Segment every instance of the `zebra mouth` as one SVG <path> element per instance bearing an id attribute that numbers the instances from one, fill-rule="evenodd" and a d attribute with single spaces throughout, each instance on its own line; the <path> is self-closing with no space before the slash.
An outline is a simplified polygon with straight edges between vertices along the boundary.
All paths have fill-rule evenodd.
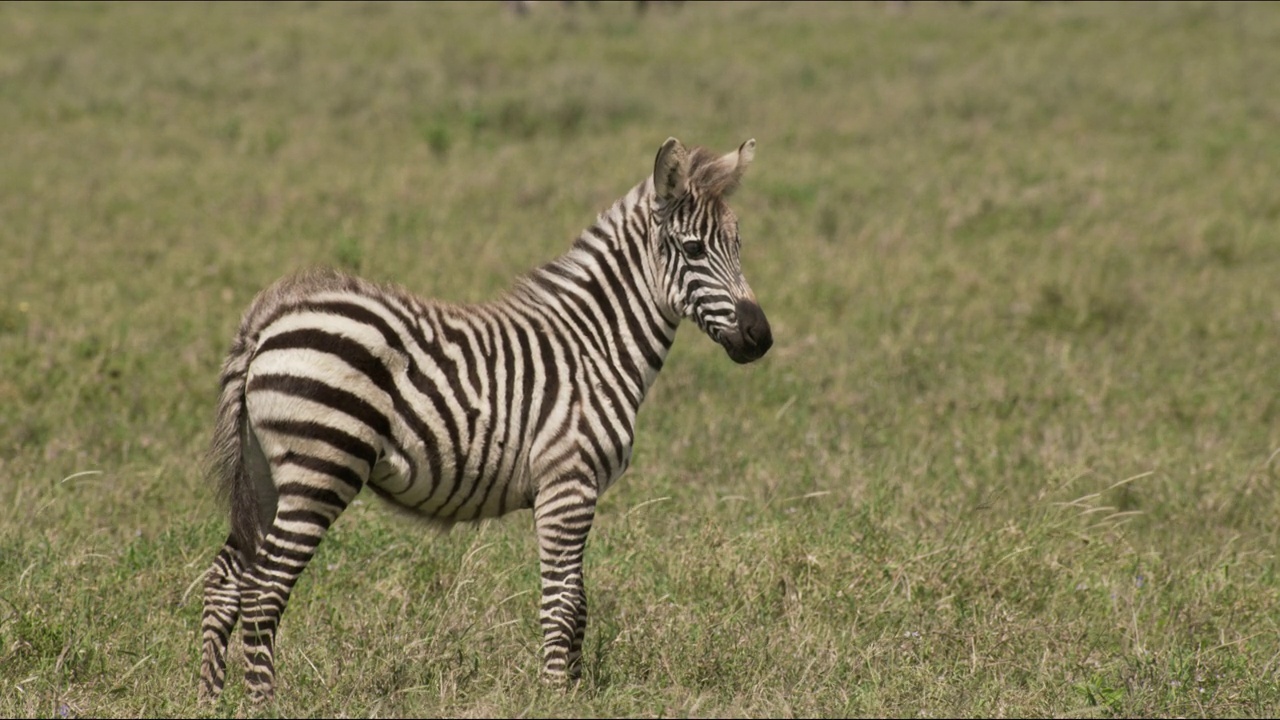
<path id="1" fill-rule="evenodd" d="M 729 357 L 735 362 L 739 364 L 747 364 L 753 362 L 761 357 L 767 352 L 767 348 L 753 347 L 747 349 L 732 346 L 726 343 L 724 346 Z"/>

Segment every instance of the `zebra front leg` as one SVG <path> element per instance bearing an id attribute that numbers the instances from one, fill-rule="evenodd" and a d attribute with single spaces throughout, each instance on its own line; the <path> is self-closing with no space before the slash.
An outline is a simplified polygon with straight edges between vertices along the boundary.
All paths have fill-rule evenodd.
<path id="1" fill-rule="evenodd" d="M 226 664 L 226 655 L 230 637 L 240 613 L 241 592 L 240 587 L 245 569 L 241 552 L 232 543 L 229 537 L 206 575 L 204 594 L 204 606 L 201 625 L 202 647 L 201 682 L 199 696 L 200 702 L 211 702 L 220 694 L 225 684 Z"/>
<path id="2" fill-rule="evenodd" d="M 587 601 L 584 583 L 580 590 L 579 601 L 577 605 L 576 625 L 569 649 L 567 671 L 569 679 L 576 680 L 581 676 L 581 666 L 582 648 L 587 622 Z"/>
<path id="3" fill-rule="evenodd" d="M 596 493 L 594 486 L 584 476 L 576 474 L 562 477 L 541 488 L 535 502 L 535 523 L 538 536 L 542 592 L 540 620 L 544 636 L 543 648 L 544 660 L 542 678 L 548 684 L 561 685 L 578 676 L 582 641 L 586 624 L 586 600 L 583 576 L 583 556 L 587 538 L 594 516 Z"/>

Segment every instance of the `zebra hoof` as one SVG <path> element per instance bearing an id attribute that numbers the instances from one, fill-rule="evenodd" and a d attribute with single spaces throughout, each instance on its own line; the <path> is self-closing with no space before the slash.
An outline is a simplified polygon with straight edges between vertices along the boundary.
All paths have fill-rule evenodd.
<path id="1" fill-rule="evenodd" d="M 261 704 L 269 701 L 274 698 L 274 684 L 249 684 L 247 688 L 247 696 L 250 702 L 254 704 Z"/>
<path id="2" fill-rule="evenodd" d="M 254 704 L 260 704 L 268 702 L 274 699 L 274 688 L 268 687 L 266 688 L 250 689 L 247 695 L 250 702 Z"/>
<path id="3" fill-rule="evenodd" d="M 555 689 L 567 689 L 574 685 L 578 679 L 576 675 L 572 675 L 562 670 L 557 671 L 544 671 L 541 675 L 541 681 L 544 686 Z"/>

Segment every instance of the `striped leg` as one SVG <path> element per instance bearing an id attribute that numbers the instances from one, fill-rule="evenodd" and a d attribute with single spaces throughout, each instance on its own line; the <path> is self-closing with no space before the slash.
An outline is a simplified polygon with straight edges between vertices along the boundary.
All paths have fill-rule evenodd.
<path id="1" fill-rule="evenodd" d="M 245 573 L 241 605 L 244 648 L 247 665 L 245 680 L 250 699 L 258 703 L 270 699 L 274 693 L 275 669 L 274 657 L 275 637 L 292 589 L 314 554 L 328 528 L 354 497 L 359 488 L 345 481 L 298 466 L 285 464 L 274 469 L 280 495 L 277 514 L 259 548 L 253 564 Z"/>
<path id="2" fill-rule="evenodd" d="M 204 607 L 202 621 L 202 651 L 201 682 L 199 697 L 202 702 L 210 702 L 220 694 L 225 684 L 226 656 L 230 635 L 234 628 L 240 613 L 240 584 L 244 569 L 242 555 L 229 538 L 215 559 L 206 577 L 204 593 Z"/>
<path id="3" fill-rule="evenodd" d="M 581 666 L 582 648 L 587 622 L 587 599 L 584 585 L 581 589 L 577 606 L 577 625 L 569 648 L 567 672 L 570 679 L 578 679 L 581 674 Z"/>
<path id="4" fill-rule="evenodd" d="M 578 676 L 582 640 L 586 625 L 586 599 L 583 578 L 583 556 L 587 538 L 594 516 L 596 492 L 583 475 L 564 476 L 540 490 L 534 508 L 539 547 L 542 593 L 540 620 L 544 635 L 543 651 L 544 655 L 543 680 L 549 684 L 559 685 Z"/>

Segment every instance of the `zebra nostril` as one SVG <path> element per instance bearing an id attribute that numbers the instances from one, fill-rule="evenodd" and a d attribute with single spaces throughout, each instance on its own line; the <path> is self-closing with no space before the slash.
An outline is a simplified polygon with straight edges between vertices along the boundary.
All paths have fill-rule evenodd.
<path id="1" fill-rule="evenodd" d="M 753 329 L 751 335 L 756 345 L 760 347 L 762 351 L 768 349 L 772 344 L 772 340 L 771 329 L 766 322 L 761 325 Z"/>
<path id="2" fill-rule="evenodd" d="M 749 336 L 761 355 L 768 351 L 772 344 L 772 337 L 770 325 L 764 319 L 762 314 L 760 323 L 749 330 Z"/>

